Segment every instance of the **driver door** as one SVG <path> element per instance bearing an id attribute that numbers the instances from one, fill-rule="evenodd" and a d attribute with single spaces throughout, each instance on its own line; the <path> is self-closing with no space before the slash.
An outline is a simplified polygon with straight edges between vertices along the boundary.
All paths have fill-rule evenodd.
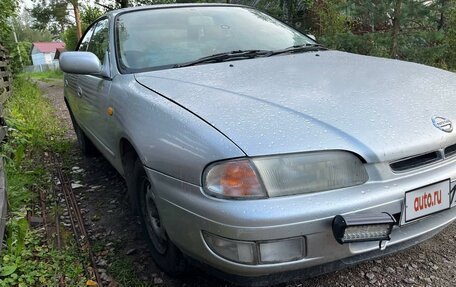
<path id="1" fill-rule="evenodd" d="M 110 121 L 108 111 L 111 101 L 110 96 L 110 92 L 112 81 L 110 77 L 110 69 L 108 53 L 109 41 L 109 18 L 103 18 L 93 25 L 94 29 L 92 36 L 87 46 L 87 51 L 93 53 L 99 58 L 102 65 L 103 75 L 79 75 L 78 87 L 81 94 L 80 99 L 80 111 L 85 115 L 83 124 L 89 137 L 98 148 L 110 161 L 114 155 L 112 144 L 113 138 L 110 132 Z"/>

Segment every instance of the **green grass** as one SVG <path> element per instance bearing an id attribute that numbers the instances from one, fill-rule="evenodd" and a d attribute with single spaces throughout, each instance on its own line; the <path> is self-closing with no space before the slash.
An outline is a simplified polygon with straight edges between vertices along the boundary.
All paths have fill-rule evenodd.
<path id="1" fill-rule="evenodd" d="M 14 212 L 19 210 L 30 202 L 36 194 L 32 191 L 42 188 L 47 190 L 49 186 L 49 175 L 41 160 L 45 151 L 64 148 L 68 149 L 69 145 L 62 139 L 64 131 L 59 122 L 54 115 L 54 111 L 50 103 L 43 98 L 37 86 L 27 78 L 19 77 L 14 80 L 13 89 L 14 93 L 8 100 L 5 105 L 5 111 L 7 124 L 10 129 L 7 143 L 3 144 L 2 149 L 2 154 L 6 159 L 6 168 L 9 187 L 8 193 L 10 206 L 10 210 Z"/>
<path id="2" fill-rule="evenodd" d="M 7 251 L 2 253 L 0 275 L 0 286 L 17 286 L 21 287 L 44 286 L 59 286 L 59 281 L 63 280 L 66 286 L 86 286 L 86 280 L 83 266 L 80 262 L 81 255 L 79 249 L 74 245 L 68 245 L 62 250 L 58 250 L 46 244 L 44 234 L 36 230 L 25 229 L 21 246 L 17 243 L 18 241 L 7 244 Z M 9 221 L 8 226 L 9 231 L 18 226 L 17 221 L 25 218 L 17 215 L 17 217 Z M 17 237 L 17 233 L 12 235 Z M 12 234 L 9 234 L 10 239 Z"/>
<path id="3" fill-rule="evenodd" d="M 52 80 L 53 79 L 63 79 L 63 72 L 59 69 L 55 70 L 54 70 L 39 72 L 29 72 L 25 73 L 25 75 L 31 78 L 39 80 L 48 81 Z"/>
<path id="4" fill-rule="evenodd" d="M 22 145 L 26 144 L 29 151 L 36 152 L 51 149 L 57 144 L 56 140 L 61 140 L 64 130 L 59 121 L 55 116 L 54 109 L 50 103 L 42 97 L 42 95 L 36 84 L 26 77 L 21 76 L 14 79 L 13 86 L 14 95 L 8 99 L 5 106 L 6 118 L 8 126 L 14 129 L 11 135 L 16 144 Z"/>
<path id="5" fill-rule="evenodd" d="M 29 78 L 22 75 L 14 79 L 13 86 L 13 94 L 7 101 L 4 108 L 7 122 L 10 129 L 7 142 L 2 145 L 1 152 L 6 161 L 6 170 L 8 182 L 9 219 L 7 225 L 6 247 L 2 251 L 0 259 L 0 287 L 7 286 L 58 286 L 60 280 L 64 280 L 66 286 L 85 286 L 86 281 L 83 262 L 87 262 L 86 254 L 82 254 L 74 244 L 74 239 L 70 238 L 61 250 L 56 250 L 51 242 L 48 246 L 43 229 L 31 230 L 25 217 L 28 210 L 33 210 L 36 203 L 32 204 L 40 191 L 49 191 L 52 178 L 51 170 L 45 165 L 46 153 L 57 150 L 64 155 L 69 151 L 70 144 L 64 137 L 65 130 L 61 125 L 59 120 L 55 115 L 52 105 L 44 98 L 36 85 Z M 54 210 L 58 206 L 49 206 Z"/>
<path id="6" fill-rule="evenodd" d="M 128 287 L 132 286 L 139 287 L 151 287 L 155 285 L 146 283 L 141 280 L 137 275 L 135 268 L 134 270 L 134 265 L 131 260 L 126 257 L 118 257 L 118 256 L 111 259 L 114 260 L 111 265 L 108 269 L 108 273 L 113 276 L 113 277 L 121 286 Z"/>
<path id="7" fill-rule="evenodd" d="M 47 173 L 43 167 L 36 167 L 32 170 L 23 166 L 17 167 L 12 164 L 8 164 L 6 167 L 8 182 L 8 209 L 12 212 L 19 211 L 33 201 L 37 197 L 37 193 L 32 191 L 37 191 L 45 186 L 48 186 L 49 182 L 47 180 Z"/>

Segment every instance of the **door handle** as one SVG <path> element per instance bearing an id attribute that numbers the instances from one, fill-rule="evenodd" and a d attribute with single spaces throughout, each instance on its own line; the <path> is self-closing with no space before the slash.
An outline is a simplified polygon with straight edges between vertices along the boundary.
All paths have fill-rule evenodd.
<path id="1" fill-rule="evenodd" d="M 79 86 L 77 89 L 77 95 L 78 97 L 82 97 L 83 93 L 82 94 L 82 90 Z"/>

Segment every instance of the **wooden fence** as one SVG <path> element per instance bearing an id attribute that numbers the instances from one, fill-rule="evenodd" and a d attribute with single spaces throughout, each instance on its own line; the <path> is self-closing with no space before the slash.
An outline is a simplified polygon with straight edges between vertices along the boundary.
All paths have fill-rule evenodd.
<path id="1" fill-rule="evenodd" d="M 0 143 L 2 143 L 6 135 L 7 127 L 6 129 L 6 124 L 3 118 L 3 105 L 7 98 L 11 95 L 12 85 L 12 78 L 10 69 L 9 64 L 9 60 L 7 51 L 0 44 Z M 0 158 L 0 251 L 3 244 L 4 231 L 6 224 L 7 210 L 6 187 L 6 180 L 4 167 L 3 162 L 3 158 Z"/>
<path id="2" fill-rule="evenodd" d="M 11 94 L 12 86 L 12 78 L 11 71 L 9 65 L 9 57 L 6 49 L 0 45 L 0 105 L 2 105 Z"/>

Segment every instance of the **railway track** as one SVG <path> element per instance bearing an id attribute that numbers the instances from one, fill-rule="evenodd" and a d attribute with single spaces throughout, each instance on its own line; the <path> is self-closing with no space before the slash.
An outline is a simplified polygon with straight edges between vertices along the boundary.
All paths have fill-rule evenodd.
<path id="1" fill-rule="evenodd" d="M 63 170 L 61 166 L 61 160 L 55 154 L 53 160 L 54 163 L 56 176 L 60 182 L 60 192 L 63 194 L 68 212 L 72 231 L 75 239 L 81 252 L 88 254 L 91 265 L 86 267 L 86 271 L 90 278 L 95 278 L 96 283 L 101 287 L 103 284 L 99 273 L 97 269 L 94 255 L 92 251 L 89 238 L 79 206 L 71 186 L 71 181 L 67 175 Z M 56 229 L 57 245 L 60 249 L 61 241 L 61 237 L 59 216 L 57 213 L 56 218 Z M 54 189 L 55 194 L 57 194 L 55 187 Z M 56 195 L 56 200 L 59 200 Z"/>

